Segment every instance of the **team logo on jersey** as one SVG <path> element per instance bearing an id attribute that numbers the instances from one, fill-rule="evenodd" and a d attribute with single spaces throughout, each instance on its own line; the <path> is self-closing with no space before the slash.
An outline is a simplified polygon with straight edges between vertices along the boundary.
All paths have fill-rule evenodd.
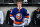
<path id="1" fill-rule="evenodd" d="M 22 16 L 19 12 L 17 15 L 16 13 L 16 17 L 19 21 L 22 17 Z"/>

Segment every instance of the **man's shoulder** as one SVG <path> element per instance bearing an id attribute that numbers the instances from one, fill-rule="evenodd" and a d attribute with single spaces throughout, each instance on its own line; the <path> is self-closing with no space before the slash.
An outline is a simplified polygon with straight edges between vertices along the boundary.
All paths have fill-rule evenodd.
<path id="1" fill-rule="evenodd" d="M 23 8 L 23 10 L 28 10 L 25 8 Z"/>
<path id="2" fill-rule="evenodd" d="M 14 10 L 18 8 L 16 8 L 11 9 Z"/>

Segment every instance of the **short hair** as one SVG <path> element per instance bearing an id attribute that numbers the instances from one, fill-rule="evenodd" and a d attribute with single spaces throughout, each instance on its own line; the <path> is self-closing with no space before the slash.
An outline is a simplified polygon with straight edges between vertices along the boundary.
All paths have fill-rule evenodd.
<path id="1" fill-rule="evenodd" d="M 17 0 L 17 2 L 23 2 L 21 0 Z"/>

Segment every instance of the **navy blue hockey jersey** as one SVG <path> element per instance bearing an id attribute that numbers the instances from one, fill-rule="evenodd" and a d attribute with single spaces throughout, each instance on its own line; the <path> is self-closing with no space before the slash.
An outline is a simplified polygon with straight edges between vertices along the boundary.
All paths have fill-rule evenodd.
<path id="1" fill-rule="evenodd" d="M 29 18 L 29 14 L 25 8 L 20 9 L 20 10 L 17 8 L 13 8 L 13 9 L 10 13 L 10 17 L 14 17 L 14 23 L 16 24 L 20 24 L 24 23 L 24 18 Z"/>

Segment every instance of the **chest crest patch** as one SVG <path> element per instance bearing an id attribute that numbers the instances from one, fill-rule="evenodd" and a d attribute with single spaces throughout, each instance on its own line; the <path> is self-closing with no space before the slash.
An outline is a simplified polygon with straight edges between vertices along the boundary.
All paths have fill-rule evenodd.
<path id="1" fill-rule="evenodd" d="M 16 13 L 16 19 L 20 20 L 21 18 L 22 20 L 22 14 L 18 13 L 17 15 Z"/>

